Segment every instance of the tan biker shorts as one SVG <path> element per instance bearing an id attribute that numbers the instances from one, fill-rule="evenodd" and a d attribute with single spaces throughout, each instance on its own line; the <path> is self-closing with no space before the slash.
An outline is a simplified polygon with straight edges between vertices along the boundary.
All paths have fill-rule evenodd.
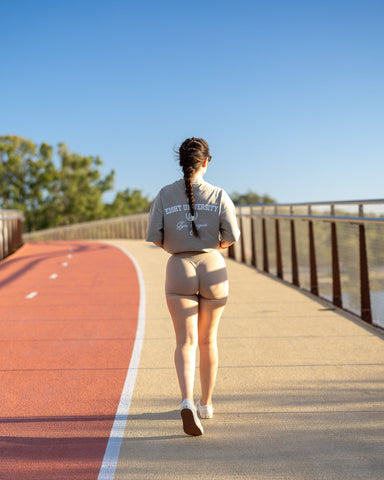
<path id="1" fill-rule="evenodd" d="M 187 295 L 185 296 L 198 295 L 207 299 L 222 299 L 228 297 L 228 281 L 226 265 L 223 256 L 216 250 L 209 252 L 185 252 L 173 254 L 168 261 L 166 271 L 166 280 L 165 289 L 166 295 Z"/>

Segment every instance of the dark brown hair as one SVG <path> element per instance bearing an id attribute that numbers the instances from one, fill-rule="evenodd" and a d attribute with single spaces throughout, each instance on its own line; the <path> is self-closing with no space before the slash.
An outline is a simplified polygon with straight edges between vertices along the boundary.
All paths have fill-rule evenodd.
<path id="1" fill-rule="evenodd" d="M 179 148 L 179 163 L 183 170 L 184 175 L 185 189 L 189 204 L 192 223 L 192 231 L 195 236 L 199 236 L 197 228 L 194 219 L 194 196 L 193 191 L 192 176 L 200 169 L 206 158 L 211 159 L 208 144 L 204 139 L 192 137 L 185 140 Z"/>

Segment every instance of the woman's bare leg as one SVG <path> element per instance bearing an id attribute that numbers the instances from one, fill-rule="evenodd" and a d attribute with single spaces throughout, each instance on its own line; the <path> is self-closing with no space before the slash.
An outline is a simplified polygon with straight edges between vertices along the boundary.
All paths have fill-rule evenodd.
<path id="1" fill-rule="evenodd" d="M 212 405 L 212 394 L 216 379 L 218 366 L 217 332 L 221 316 L 225 307 L 227 297 L 220 299 L 206 299 L 201 297 L 199 305 L 198 334 L 199 338 L 198 340 L 200 355 L 200 371 L 201 393 L 201 405 Z"/>
<path id="2" fill-rule="evenodd" d="M 176 338 L 176 347 L 174 357 L 175 363 L 182 399 L 189 399 L 193 402 L 193 394 L 196 356 L 196 352 L 198 341 L 198 308 L 199 304 L 197 295 L 186 296 L 178 295 L 167 295 L 167 305 L 173 321 Z"/>

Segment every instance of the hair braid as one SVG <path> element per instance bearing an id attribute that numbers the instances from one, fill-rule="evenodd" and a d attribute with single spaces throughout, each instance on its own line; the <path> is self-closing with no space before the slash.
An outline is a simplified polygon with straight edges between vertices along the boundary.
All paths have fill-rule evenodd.
<path id="1" fill-rule="evenodd" d="M 192 177 L 200 168 L 207 157 L 211 158 L 208 145 L 204 139 L 192 137 L 184 141 L 180 147 L 179 154 L 180 165 L 183 169 L 184 175 L 185 189 L 189 204 L 192 226 L 193 235 L 198 237 L 199 233 L 194 220 L 194 198 Z"/>
<path id="2" fill-rule="evenodd" d="M 194 197 L 192 180 L 191 178 L 193 171 L 186 173 L 185 171 L 184 176 L 185 188 L 188 199 L 190 210 L 191 219 L 192 225 L 192 229 L 194 236 L 199 236 L 197 227 L 196 226 L 194 219 Z"/>

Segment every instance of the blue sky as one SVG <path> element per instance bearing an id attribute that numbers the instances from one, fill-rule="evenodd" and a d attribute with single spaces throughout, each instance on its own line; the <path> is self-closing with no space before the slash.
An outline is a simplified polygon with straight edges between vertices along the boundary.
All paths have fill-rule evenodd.
<path id="1" fill-rule="evenodd" d="M 99 155 L 104 163 L 103 172 L 116 171 L 115 190 L 138 188 L 152 199 L 163 185 L 181 177 L 173 151 L 186 137 L 199 136 L 208 140 L 213 158 L 205 179 L 226 189 L 230 193 L 251 190 L 274 197 L 279 203 L 383 198 L 384 152 L 384 2 L 380 0 L 291 1 L 287 0 L 253 1 L 201 1 L 43 0 L 2 2 L 0 38 L 1 52 L 0 75 L 1 99 L 0 134 L 15 134 L 40 142 L 45 141 L 54 145 L 64 141 L 72 151 L 86 155 Z"/>

